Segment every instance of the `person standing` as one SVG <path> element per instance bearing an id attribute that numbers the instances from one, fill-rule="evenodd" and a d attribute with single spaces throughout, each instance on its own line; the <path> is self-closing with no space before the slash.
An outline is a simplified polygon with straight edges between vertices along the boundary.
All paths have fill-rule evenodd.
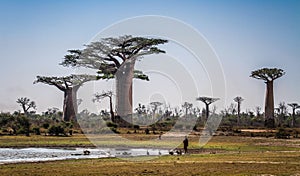
<path id="1" fill-rule="evenodd" d="M 183 141 L 184 152 L 186 155 L 188 151 L 187 146 L 188 148 L 188 139 L 186 135 L 185 138 Z"/>

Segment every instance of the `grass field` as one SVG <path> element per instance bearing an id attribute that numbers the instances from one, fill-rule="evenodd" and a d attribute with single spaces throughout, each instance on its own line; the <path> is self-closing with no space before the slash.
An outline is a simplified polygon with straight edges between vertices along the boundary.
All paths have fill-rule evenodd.
<path id="1" fill-rule="evenodd" d="M 192 154 L 179 156 L 163 156 L 153 160 L 145 161 L 130 161 L 116 158 L 106 159 L 71 160 L 50 162 L 14 164 L 0 165 L 0 175 L 68 175 L 300 175 L 300 139 L 294 139 L 255 138 L 234 136 L 219 136 L 213 137 L 211 141 L 203 147 L 205 149 L 200 152 L 198 142 L 199 136 L 190 136 L 190 147 Z M 14 146 L 16 147 L 35 146 L 50 146 L 54 147 L 65 146 L 93 146 L 83 135 L 76 135 L 71 137 L 56 137 L 34 136 L 29 137 L 17 136 L 0 136 L 0 147 Z M 143 136 L 131 134 L 131 138 L 137 140 Z M 117 144 L 113 143 L 106 142 L 107 146 Z M 103 140 L 111 137 L 109 136 L 103 136 Z M 147 142 L 140 146 L 145 146 Z"/>

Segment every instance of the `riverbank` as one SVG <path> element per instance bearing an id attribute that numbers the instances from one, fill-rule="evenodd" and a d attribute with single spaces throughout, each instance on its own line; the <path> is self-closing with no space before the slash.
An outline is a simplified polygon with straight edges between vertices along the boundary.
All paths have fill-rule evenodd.
<path id="1" fill-rule="evenodd" d="M 199 146 L 199 135 L 189 135 L 189 149 L 201 151 L 206 149 L 207 150 L 241 151 L 258 151 L 256 152 L 265 151 L 300 151 L 300 138 L 288 139 L 279 139 L 260 137 L 253 137 L 231 136 L 215 136 L 211 138 L 208 143 L 203 146 Z M 0 148 L 23 148 L 34 147 L 57 148 L 95 148 L 94 142 L 97 146 L 106 148 L 115 147 L 120 147 L 124 146 L 124 142 L 117 140 L 116 136 L 112 135 L 100 135 L 93 137 L 88 138 L 82 134 L 77 134 L 72 136 L 66 137 L 49 136 L 39 135 L 33 135 L 29 137 L 23 136 L 0 136 Z M 123 135 L 123 137 L 130 140 L 130 145 L 134 148 L 162 148 L 168 145 L 168 142 L 148 140 L 156 136 L 152 135 L 132 134 Z M 182 148 L 182 144 L 180 141 L 178 148 Z M 176 140 L 174 143 L 176 144 Z"/>

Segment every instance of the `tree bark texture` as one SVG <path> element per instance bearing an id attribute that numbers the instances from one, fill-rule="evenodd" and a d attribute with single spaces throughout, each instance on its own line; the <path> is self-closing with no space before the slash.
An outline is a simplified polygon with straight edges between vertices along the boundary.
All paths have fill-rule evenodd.
<path id="1" fill-rule="evenodd" d="M 116 74 L 116 111 L 118 115 L 119 116 L 125 120 L 130 123 L 132 123 L 132 118 L 130 117 L 132 114 L 132 87 L 133 73 L 135 61 L 130 59 L 125 61 L 124 62 L 119 69 Z"/>
<path id="2" fill-rule="evenodd" d="M 70 88 L 64 91 L 64 96 L 63 113 L 63 120 L 68 122 L 71 121 L 76 121 L 76 113 L 75 109 L 77 109 L 77 105 L 76 93 L 74 89 L 72 88 Z M 76 107 L 75 105 L 76 103 Z"/>
<path id="3" fill-rule="evenodd" d="M 267 81 L 266 84 L 266 91 L 265 108 L 265 126 L 270 128 L 274 128 L 275 127 L 274 114 L 274 102 L 273 85 L 273 81 Z"/>

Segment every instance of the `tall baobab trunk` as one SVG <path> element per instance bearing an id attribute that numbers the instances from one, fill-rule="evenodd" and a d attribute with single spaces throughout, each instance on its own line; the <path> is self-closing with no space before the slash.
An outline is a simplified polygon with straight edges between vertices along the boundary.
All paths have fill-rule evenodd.
<path id="1" fill-rule="evenodd" d="M 64 96 L 63 113 L 63 120 L 66 121 L 76 120 L 75 106 L 76 102 L 75 102 L 74 98 L 76 98 L 76 94 L 75 90 L 72 89 L 74 88 L 69 88 L 64 91 Z"/>
<path id="2" fill-rule="evenodd" d="M 265 126 L 268 127 L 273 128 L 275 127 L 274 114 L 274 102 L 273 85 L 273 81 L 267 81 L 266 84 L 266 91 L 265 108 Z"/>
<path id="3" fill-rule="evenodd" d="M 81 85 L 76 85 L 78 86 L 74 86 L 72 92 L 72 97 L 74 109 L 75 117 L 77 116 L 78 110 L 78 104 L 77 97 L 77 93 Z M 73 120 L 78 120 L 76 118 Z"/>
<path id="4" fill-rule="evenodd" d="M 206 118 L 205 116 L 206 120 L 207 120 L 209 116 L 209 104 L 205 104 L 206 106 Z"/>
<path id="5" fill-rule="evenodd" d="M 237 124 L 239 127 L 240 123 L 240 103 L 238 103 L 238 113 Z"/>
<path id="6" fill-rule="evenodd" d="M 133 73 L 135 61 L 134 59 L 129 59 L 131 60 L 126 60 L 118 70 L 116 74 L 116 108 L 117 114 L 125 120 L 130 123 L 132 123 L 132 118 L 130 117 L 132 114 L 132 87 Z"/>

